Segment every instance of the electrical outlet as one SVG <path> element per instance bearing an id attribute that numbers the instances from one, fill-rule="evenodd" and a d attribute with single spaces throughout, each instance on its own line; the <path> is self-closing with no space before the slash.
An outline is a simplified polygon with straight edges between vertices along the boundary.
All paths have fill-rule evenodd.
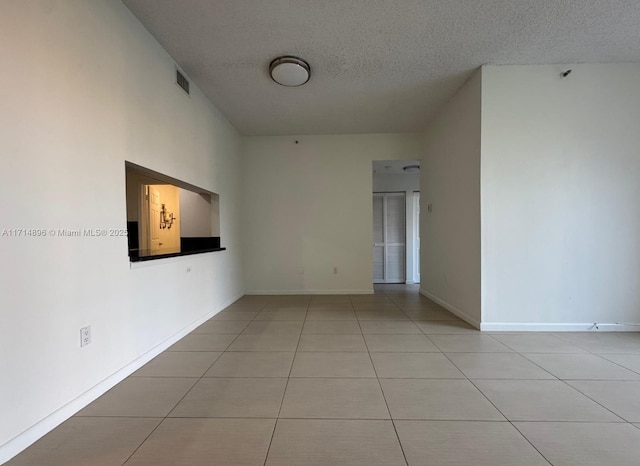
<path id="1" fill-rule="evenodd" d="M 87 326 L 80 329 L 80 346 L 82 347 L 87 345 L 91 343 L 91 326 Z"/>
<path id="2" fill-rule="evenodd" d="M 187 274 L 188 273 L 191 272 L 191 266 L 188 266 L 186 269 Z"/>

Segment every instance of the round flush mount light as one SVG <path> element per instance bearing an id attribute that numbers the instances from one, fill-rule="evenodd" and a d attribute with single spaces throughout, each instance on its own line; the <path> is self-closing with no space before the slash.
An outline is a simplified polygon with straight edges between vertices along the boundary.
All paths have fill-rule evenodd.
<path id="1" fill-rule="evenodd" d="M 408 165 L 403 167 L 403 171 L 409 173 L 416 173 L 420 171 L 420 166 L 418 165 Z"/>
<path id="2" fill-rule="evenodd" d="M 269 70 L 271 78 L 278 84 L 288 87 L 297 87 L 306 83 L 310 77 L 310 67 L 308 63 L 299 58 L 291 56 L 283 56 L 275 59 L 270 63 Z"/>

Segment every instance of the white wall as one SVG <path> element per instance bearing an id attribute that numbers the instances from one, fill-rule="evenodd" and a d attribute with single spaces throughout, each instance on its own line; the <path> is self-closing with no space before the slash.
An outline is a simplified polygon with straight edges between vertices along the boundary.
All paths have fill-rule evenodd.
<path id="1" fill-rule="evenodd" d="M 184 189 L 180 189 L 180 213 L 181 237 L 208 237 L 212 236 L 212 202 L 211 195 L 197 193 Z M 216 217 L 216 224 L 218 219 Z"/>
<path id="2" fill-rule="evenodd" d="M 420 137 L 415 134 L 364 134 L 358 135 L 297 136 L 285 137 L 245 137 L 244 203 L 243 214 L 246 284 L 249 293 L 348 293 L 361 293 L 372 292 L 372 160 L 415 159 L 420 157 Z M 333 273 L 334 266 L 338 268 L 338 274 Z"/>
<path id="3" fill-rule="evenodd" d="M 421 167 L 421 288 L 421 292 L 440 303 L 473 325 L 479 326 L 481 321 L 480 292 L 480 149 L 481 75 L 478 70 L 431 123 L 424 135 L 424 155 Z M 433 212 L 427 211 L 430 204 Z"/>
<path id="4" fill-rule="evenodd" d="M 640 322 L 640 207 L 640 64 L 612 65 L 514 66 L 482 68 L 482 168 L 483 328 L 586 329 L 593 323 Z M 560 79 L 560 73 L 568 68 L 574 70 L 566 79 Z"/>
<path id="5" fill-rule="evenodd" d="M 405 192 L 405 202 L 406 233 L 405 246 L 406 250 L 405 275 L 407 283 L 415 283 L 419 282 L 418 278 L 414 275 L 415 266 L 414 268 L 414 232 L 415 228 L 414 223 L 414 193 L 420 192 L 420 173 L 403 173 L 399 174 L 373 173 L 373 192 Z"/>
<path id="6" fill-rule="evenodd" d="M 0 53 L 5 71 L 0 74 L 0 151 L 3 171 L 0 186 L 0 229 L 126 228 L 125 159 L 221 195 L 222 241 L 228 251 L 153 262 L 147 266 L 130 268 L 126 237 L 1 237 L 0 382 L 0 463 L 106 390 L 196 324 L 242 294 L 239 218 L 239 136 L 194 85 L 190 98 L 175 84 L 174 62 L 119 1 L 97 0 L 87 2 L 0 1 Z M 93 341 L 89 346 L 79 348 L 79 328 L 91 324 Z"/>

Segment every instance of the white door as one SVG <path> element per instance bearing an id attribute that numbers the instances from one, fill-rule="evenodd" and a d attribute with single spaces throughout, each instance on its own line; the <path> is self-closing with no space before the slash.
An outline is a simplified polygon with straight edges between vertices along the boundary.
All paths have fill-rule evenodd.
<path id="1" fill-rule="evenodd" d="M 152 185 L 148 185 L 149 220 L 148 227 L 149 235 L 149 247 L 151 254 L 157 254 L 162 246 L 160 239 L 160 212 L 161 208 L 160 201 L 160 191 Z"/>
<path id="2" fill-rule="evenodd" d="M 374 283 L 405 283 L 405 228 L 406 224 L 405 211 L 405 193 L 373 193 L 373 255 Z"/>
<path id="3" fill-rule="evenodd" d="M 414 192 L 414 283 L 420 283 L 420 192 Z"/>

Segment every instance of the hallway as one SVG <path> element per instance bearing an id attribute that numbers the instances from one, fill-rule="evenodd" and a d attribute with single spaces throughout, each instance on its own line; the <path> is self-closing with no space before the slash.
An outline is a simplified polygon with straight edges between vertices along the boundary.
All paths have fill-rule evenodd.
<path id="1" fill-rule="evenodd" d="M 245 296 L 211 319 L 8 463 L 12 465 L 311 465 L 326 466 L 461 465 L 636 465 L 640 456 L 640 423 L 640 371 L 640 333 L 481 333 L 417 292 L 417 286 L 381 285 L 373 295 Z"/>

